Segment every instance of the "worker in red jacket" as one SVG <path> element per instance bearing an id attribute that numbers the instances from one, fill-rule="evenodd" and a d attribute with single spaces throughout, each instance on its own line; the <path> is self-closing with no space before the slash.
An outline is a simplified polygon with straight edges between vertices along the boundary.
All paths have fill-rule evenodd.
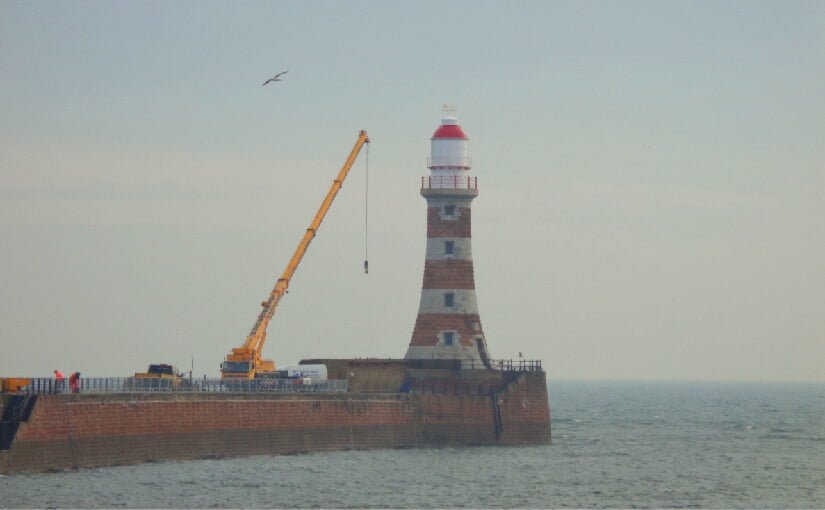
<path id="1" fill-rule="evenodd" d="M 54 370 L 55 382 L 55 386 L 54 388 L 56 393 L 62 391 L 64 383 L 65 378 L 63 373 L 59 370 Z"/>
<path id="2" fill-rule="evenodd" d="M 70 376 L 69 381 L 70 389 L 72 393 L 78 393 L 80 390 L 80 378 L 81 374 L 79 372 L 75 372 Z"/>

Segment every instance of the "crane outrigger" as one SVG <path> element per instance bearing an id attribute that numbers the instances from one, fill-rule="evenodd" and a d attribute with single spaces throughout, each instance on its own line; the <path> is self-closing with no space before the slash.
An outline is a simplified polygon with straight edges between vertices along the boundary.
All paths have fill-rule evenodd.
<path id="1" fill-rule="evenodd" d="M 242 345 L 233 349 L 221 366 L 221 375 L 223 379 L 237 378 L 246 379 L 253 379 L 261 375 L 275 372 L 275 361 L 262 359 L 261 354 L 267 335 L 267 327 L 276 310 L 281 299 L 288 289 L 289 283 L 326 214 L 364 144 L 370 142 L 366 130 L 361 130 L 352 150 L 329 190 L 313 220 L 297 247 L 292 257 L 271 292 L 267 300 L 261 303 L 262 309 L 254 325 Z"/>

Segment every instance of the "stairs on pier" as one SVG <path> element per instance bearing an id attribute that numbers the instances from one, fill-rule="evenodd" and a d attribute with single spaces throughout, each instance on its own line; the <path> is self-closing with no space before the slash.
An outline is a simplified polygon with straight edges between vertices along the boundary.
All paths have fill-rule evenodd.
<path id="1" fill-rule="evenodd" d="M 5 404 L 0 422 L 0 452 L 7 450 L 11 447 L 16 433 L 21 423 L 28 421 L 37 398 L 37 395 L 29 394 L 24 395 L 12 395 Z"/>

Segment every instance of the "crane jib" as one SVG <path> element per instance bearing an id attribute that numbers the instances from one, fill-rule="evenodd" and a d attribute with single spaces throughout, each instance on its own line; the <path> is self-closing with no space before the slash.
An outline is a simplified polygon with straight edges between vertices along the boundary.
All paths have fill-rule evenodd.
<path id="1" fill-rule="evenodd" d="M 281 297 L 286 293 L 290 280 L 297 268 L 342 185 L 362 147 L 370 142 L 365 130 L 361 130 L 355 144 L 329 190 L 306 232 L 297 247 L 282 275 L 278 280 L 267 301 L 262 304 L 264 309 L 260 313 L 255 323 L 241 348 L 233 348 L 222 367 L 222 378 L 237 377 L 254 378 L 257 372 L 275 372 L 275 364 L 269 360 L 262 360 L 260 357 L 266 337 L 266 329 L 270 320 L 274 315 Z M 248 367 L 248 371 L 242 372 L 237 369 L 243 366 Z"/>

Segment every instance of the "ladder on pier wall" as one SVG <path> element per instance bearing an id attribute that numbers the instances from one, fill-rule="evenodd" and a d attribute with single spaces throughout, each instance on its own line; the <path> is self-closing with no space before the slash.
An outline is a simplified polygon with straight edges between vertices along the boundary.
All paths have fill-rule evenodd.
<path id="1" fill-rule="evenodd" d="M 500 439 L 503 428 L 502 420 L 501 407 L 497 391 L 491 389 L 490 395 L 492 403 L 492 408 L 494 427 L 494 432 L 496 440 Z"/>

